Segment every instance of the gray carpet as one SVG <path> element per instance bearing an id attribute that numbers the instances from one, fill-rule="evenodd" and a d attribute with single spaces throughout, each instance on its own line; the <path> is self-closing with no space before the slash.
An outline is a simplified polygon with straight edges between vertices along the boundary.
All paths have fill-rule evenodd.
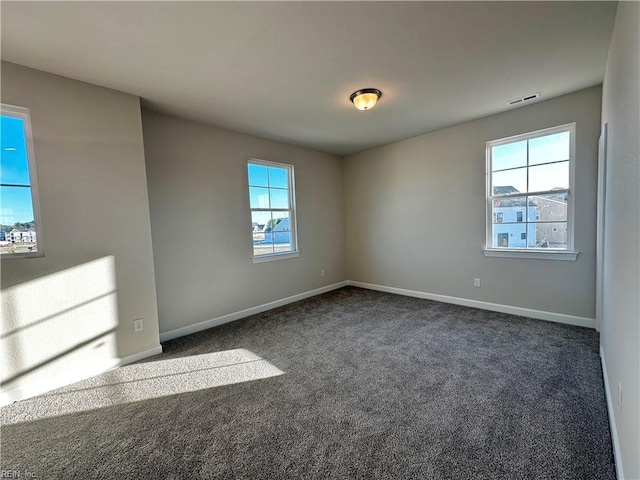
<path id="1" fill-rule="evenodd" d="M 348 287 L 163 344 L 166 353 L 125 369 L 120 377 L 111 373 L 2 410 L 1 469 L 35 472 L 38 479 L 486 479 L 615 479 L 596 331 L 389 294 Z"/>

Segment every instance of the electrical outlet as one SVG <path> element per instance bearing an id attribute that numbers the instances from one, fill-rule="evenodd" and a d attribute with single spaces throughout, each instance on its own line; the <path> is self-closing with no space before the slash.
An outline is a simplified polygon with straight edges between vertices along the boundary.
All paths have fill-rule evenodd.
<path id="1" fill-rule="evenodd" d="M 320 271 L 320 275 L 321 277 L 325 277 L 325 271 L 324 269 Z"/>
<path id="2" fill-rule="evenodd" d="M 474 287 L 480 287 L 480 278 L 474 278 Z"/>
<path id="3" fill-rule="evenodd" d="M 133 321 L 134 328 L 134 332 L 138 332 L 143 331 L 144 326 L 143 324 L 143 320 L 144 319 L 140 318 Z"/>
<path id="4" fill-rule="evenodd" d="M 620 410 L 621 410 L 622 395 L 622 387 L 620 383 L 618 383 L 617 398 L 617 409 Z"/>

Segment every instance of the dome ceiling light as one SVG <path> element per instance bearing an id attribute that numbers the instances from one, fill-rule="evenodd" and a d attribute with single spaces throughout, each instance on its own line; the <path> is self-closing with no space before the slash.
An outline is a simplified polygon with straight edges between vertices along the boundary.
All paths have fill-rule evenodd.
<path id="1" fill-rule="evenodd" d="M 356 109 L 365 111 L 372 109 L 376 104 L 378 100 L 382 95 L 381 90 L 370 88 L 359 90 L 351 94 L 350 98 Z"/>

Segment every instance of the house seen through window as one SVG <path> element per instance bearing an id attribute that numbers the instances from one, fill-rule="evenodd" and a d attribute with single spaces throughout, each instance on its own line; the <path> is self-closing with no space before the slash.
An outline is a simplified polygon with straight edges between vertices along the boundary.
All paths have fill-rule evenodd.
<path id="1" fill-rule="evenodd" d="M 40 226 L 34 154 L 29 113 L 29 109 L 2 104 L 0 120 L 0 254 L 4 257 L 42 256 L 42 234 Z"/>
<path id="2" fill-rule="evenodd" d="M 573 141 L 575 125 L 571 124 L 487 143 L 487 203 L 487 249 L 546 250 L 569 250 L 573 249 L 571 216 L 572 198 L 572 175 L 574 152 Z"/>
<path id="3" fill-rule="evenodd" d="M 295 212 L 295 197 L 293 177 L 293 166 L 271 162 L 251 159 L 248 163 L 248 178 L 252 228 L 253 258 L 278 258 L 288 254 L 297 253 L 296 223 Z"/>

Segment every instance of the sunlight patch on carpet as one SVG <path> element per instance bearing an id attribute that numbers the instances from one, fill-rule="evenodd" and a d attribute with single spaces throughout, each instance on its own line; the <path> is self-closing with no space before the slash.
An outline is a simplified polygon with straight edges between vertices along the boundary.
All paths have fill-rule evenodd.
<path id="1" fill-rule="evenodd" d="M 123 404 L 222 386 L 262 379 L 282 375 L 284 372 L 250 351 L 243 349 L 236 349 L 227 351 L 128 365 L 40 396 L 3 407 L 0 419 L 6 425 L 98 409 Z"/>

